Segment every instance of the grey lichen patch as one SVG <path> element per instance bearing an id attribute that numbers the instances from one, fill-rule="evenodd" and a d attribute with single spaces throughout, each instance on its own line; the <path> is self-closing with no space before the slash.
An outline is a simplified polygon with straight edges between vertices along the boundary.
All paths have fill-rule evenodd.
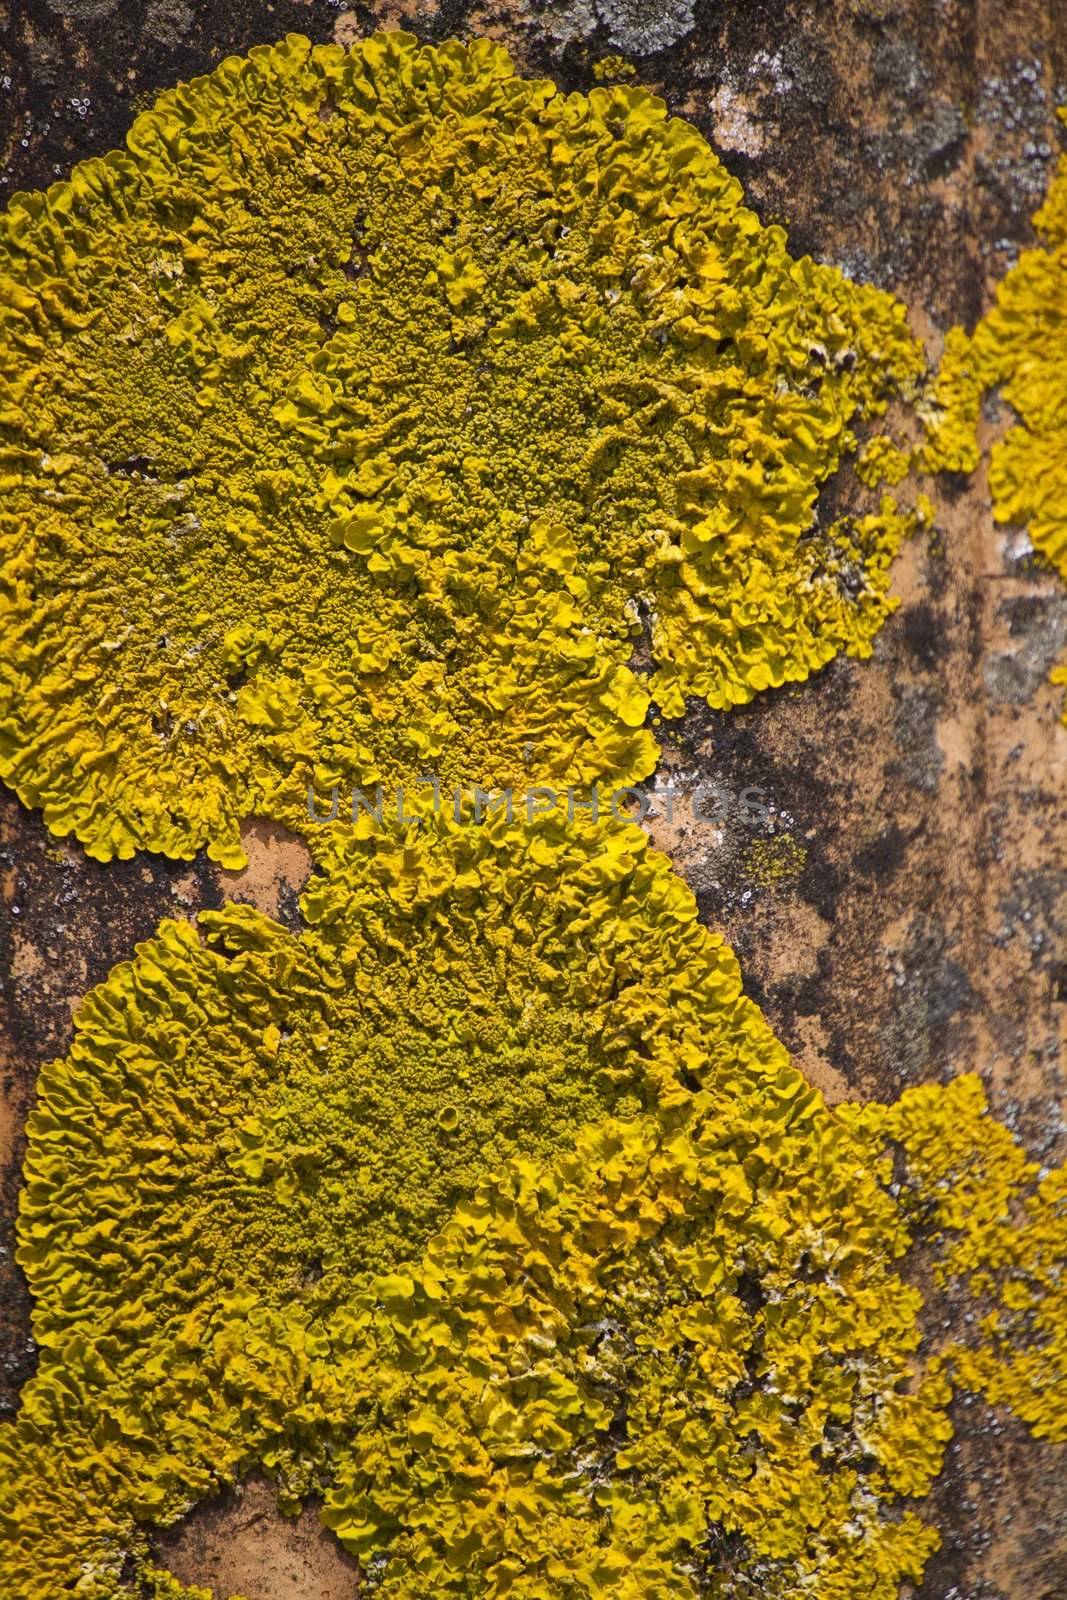
<path id="1" fill-rule="evenodd" d="M 186 0 L 151 0 L 146 11 L 144 25 L 146 32 L 165 45 L 174 46 L 179 45 L 194 24 L 195 15 L 192 5 Z"/>
<path id="2" fill-rule="evenodd" d="M 936 791 L 945 760 L 943 752 L 938 741 L 937 730 L 940 703 L 937 694 L 924 688 L 902 687 L 897 694 L 893 717 L 893 735 L 898 751 L 894 764 L 906 782 L 928 793 Z"/>
<path id="3" fill-rule="evenodd" d="M 557 43 L 566 45 L 576 40 L 587 38 L 597 28 L 598 20 L 593 0 L 549 0 L 541 5 L 535 0 L 523 0 L 523 11 L 527 19 L 535 24 Z"/>
<path id="4" fill-rule="evenodd" d="M 48 0 L 49 8 L 62 17 L 78 22 L 92 22 L 108 16 L 116 10 L 119 0 Z"/>
<path id="5" fill-rule="evenodd" d="M 611 42 L 626 52 L 636 55 L 646 55 L 665 49 L 676 43 L 692 30 L 695 21 L 692 0 L 596 0 L 596 8 L 600 19 L 607 28 Z"/>
<path id="6" fill-rule="evenodd" d="M 1054 138 L 1049 133 L 1050 114 L 1055 105 L 1061 103 L 1067 86 L 1048 84 L 1046 64 L 1037 57 L 1015 60 L 980 82 L 975 121 L 988 135 L 976 161 L 977 177 L 1017 211 L 1028 216 L 1044 196 L 1056 150 Z M 1018 252 L 1012 241 L 995 241 L 995 248 L 1002 249 L 1010 257 Z"/>
<path id="7" fill-rule="evenodd" d="M 945 929 L 933 918 L 921 913 L 911 922 L 903 947 L 890 958 L 897 998 L 894 1014 L 882 1042 L 885 1067 L 904 1081 L 927 1076 L 934 1061 L 939 1033 L 961 1013 L 972 1009 L 977 1000 L 965 968 L 951 955 L 952 941 Z"/>
<path id="8" fill-rule="evenodd" d="M 998 606 L 998 619 L 1007 623 L 1010 636 L 1015 641 L 1011 648 L 991 656 L 984 665 L 983 673 L 986 690 L 995 701 L 1007 704 L 1022 704 L 1030 701 L 1064 651 L 1067 641 L 1067 596 L 1057 591 L 1039 595 L 1013 596 Z"/>
<path id="9" fill-rule="evenodd" d="M 996 936 L 998 944 L 1005 945 L 1012 940 L 1019 940 L 1026 948 L 1034 964 L 1046 968 L 1056 991 L 1063 989 L 1062 1000 L 1067 1005 L 1067 989 L 1063 988 L 1067 973 L 1063 968 L 1063 959 L 1067 946 L 1067 871 L 1055 867 L 1016 873 L 1009 891 L 1000 898 L 998 909 L 1002 920 Z"/>
<path id="10" fill-rule="evenodd" d="M 695 25 L 693 0 L 548 0 L 548 4 L 539 4 L 534 0 L 524 0 L 524 9 L 533 21 L 560 44 L 586 39 L 601 28 L 610 43 L 628 54 L 639 56 L 654 54 L 676 44 L 692 31 Z"/>
<path id="11" fill-rule="evenodd" d="M 729 81 L 724 81 L 712 98 L 710 105 L 714 120 L 713 124 L 716 143 L 721 148 L 737 152 L 750 157 L 758 157 L 764 146 L 765 132 L 760 117 L 753 112 L 752 102 Z"/>

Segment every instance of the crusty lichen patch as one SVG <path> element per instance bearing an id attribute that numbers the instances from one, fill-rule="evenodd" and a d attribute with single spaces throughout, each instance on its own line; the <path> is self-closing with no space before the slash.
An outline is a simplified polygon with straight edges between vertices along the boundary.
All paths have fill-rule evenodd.
<path id="1" fill-rule="evenodd" d="M 227 866 L 241 865 L 239 821 L 254 812 L 292 822 L 307 782 L 396 780 L 430 770 L 447 780 L 503 784 L 525 775 L 532 742 L 541 779 L 641 778 L 653 768 L 657 746 L 644 724 L 651 698 L 670 716 L 693 694 L 724 707 L 817 669 L 841 649 L 864 653 L 887 611 L 887 562 L 904 523 L 891 512 L 822 527 L 813 513 L 819 488 L 853 446 L 853 423 L 922 370 L 901 306 L 829 268 L 790 258 L 782 229 L 762 226 L 703 139 L 643 89 L 613 86 L 582 96 L 516 77 L 506 54 L 485 42 L 428 49 L 399 33 L 343 49 L 291 37 L 168 93 L 133 125 L 126 152 L 85 163 L 45 193 L 15 197 L 0 230 L 4 349 L 0 367 L 0 542 L 8 648 L 0 665 L 0 774 L 57 834 L 72 832 L 101 860 L 144 846 L 183 858 L 204 844 Z M 642 606 L 649 613 L 656 670 L 646 684 L 627 665 Z"/>
<path id="2" fill-rule="evenodd" d="M 786 832 L 768 837 L 755 839 L 750 845 L 745 856 L 745 868 L 752 881 L 761 887 L 768 889 L 794 881 L 802 872 L 807 859 L 807 848 L 790 833 Z"/>
<path id="3" fill-rule="evenodd" d="M 983 398 L 998 389 L 1017 418 L 1003 439 L 993 445 L 989 460 L 989 484 L 997 522 L 1024 524 L 1037 554 L 1067 579 L 1067 157 L 1062 157 L 1044 204 L 1033 218 L 1042 245 L 1025 252 L 998 285 L 995 304 L 970 336 L 957 327 L 949 332 L 934 392 L 924 464 L 939 470 L 974 471 L 981 458 L 978 435 Z M 1053 672 L 1053 681 L 1067 683 L 1067 666 Z"/>
<path id="4" fill-rule="evenodd" d="M 202 915 L 201 930 L 170 922 L 84 1002 L 71 1054 L 44 1070 L 29 1133 L 19 1255 L 34 1296 L 40 1367 L 0 1445 L 6 1572 L 20 1600 L 50 1600 L 78 1573 L 86 1596 L 115 1597 L 132 1555 L 152 1593 L 180 1592 L 153 1567 L 143 1525 L 173 1522 L 195 1501 L 258 1465 L 277 1480 L 285 1503 L 325 1493 L 325 1517 L 385 1595 L 468 1594 L 698 1595 L 727 1574 L 780 1595 L 892 1596 L 920 1571 L 937 1535 L 899 1501 L 923 1495 L 941 1463 L 952 1383 L 983 1387 L 1055 1436 L 1063 1420 L 1041 1404 L 1035 1371 L 1060 1348 L 1050 1193 L 1021 1232 L 1010 1215 L 1033 1175 L 1005 1132 L 993 1130 L 977 1082 L 906 1096 L 897 1108 L 825 1108 L 742 993 L 735 959 L 697 920 L 694 899 L 636 827 L 545 819 L 529 829 L 497 817 L 479 829 L 449 822 L 394 836 L 365 827 L 333 836 L 327 872 L 309 886 L 299 938 L 247 906 Z M 1008 1248 L 1031 1288 L 1026 1308 L 1006 1284 L 1003 1321 L 967 1350 L 919 1363 L 921 1297 L 896 1267 L 918 1229 L 943 1242 L 953 1272 L 1002 1269 Z M 910 1186 L 899 1195 L 889 1140 L 905 1151 Z"/>
<path id="5" fill-rule="evenodd" d="M 873 1128 L 897 1141 L 906 1153 L 910 1180 L 903 1203 L 919 1227 L 928 1226 L 944 1243 L 935 1270 L 939 1285 L 951 1284 L 960 1298 L 975 1295 L 983 1313 L 969 1318 L 974 1331 L 967 1340 L 950 1344 L 937 1361 L 953 1371 L 957 1385 L 986 1394 L 991 1402 L 1008 1406 L 1028 1423 L 1037 1436 L 1067 1442 L 1067 1168 L 1043 1169 L 1030 1159 L 1007 1128 L 987 1117 L 984 1097 L 977 1078 L 964 1077 L 943 1088 L 930 1084 L 902 1097 L 894 1106 L 865 1110 Z"/>
<path id="6" fill-rule="evenodd" d="M 99 1538 L 134 1517 L 164 1519 L 256 1457 L 306 1488 L 310 1468 L 290 1427 L 323 1420 L 321 1404 L 297 1399 L 319 1336 L 299 1331 L 381 1272 L 413 1265 L 458 1198 L 513 1154 L 547 1160 L 583 1126 L 613 1112 L 629 1118 L 685 1096 L 679 1077 L 689 1059 L 733 1073 L 777 1076 L 786 1058 L 742 992 L 735 961 L 719 940 L 696 928 L 693 901 L 637 829 L 569 831 L 561 818 L 530 836 L 499 818 L 491 829 L 413 839 L 336 842 L 332 876 L 314 881 L 302 905 L 309 930 L 300 940 L 247 906 L 202 916 L 203 945 L 190 924 L 170 922 L 83 1005 L 72 1055 L 42 1073 L 25 1171 L 19 1256 L 33 1292 L 42 1377 L 25 1389 L 18 1421 L 5 1435 L 4 1528 L 14 1541 L 9 1571 L 33 1594 L 55 1593 L 72 1563 L 92 1558 L 106 1592 L 112 1565 Z M 696 965 L 671 976 L 688 947 Z M 122 1419 L 114 1436 L 99 1407 Z"/>

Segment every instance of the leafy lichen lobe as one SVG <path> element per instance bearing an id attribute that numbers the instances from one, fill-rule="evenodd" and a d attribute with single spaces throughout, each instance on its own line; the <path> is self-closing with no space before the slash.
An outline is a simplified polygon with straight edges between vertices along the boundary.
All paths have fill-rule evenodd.
<path id="1" fill-rule="evenodd" d="M 527 774 L 522 753 L 533 743 L 543 780 L 639 779 L 652 771 L 658 747 L 644 722 L 651 702 L 673 717 L 694 694 L 721 708 L 820 668 L 840 649 L 864 653 L 887 612 L 887 561 L 902 528 L 892 516 L 819 526 L 816 495 L 855 442 L 852 425 L 916 378 L 922 361 L 896 302 L 789 251 L 781 228 L 762 226 L 703 139 L 644 90 L 621 86 L 568 95 L 516 76 L 505 53 L 484 42 L 427 49 L 402 34 L 376 36 L 346 52 L 293 37 L 169 93 L 133 126 L 126 152 L 84 164 L 45 194 L 16 196 L 0 231 L 4 348 L 0 373 L 3 593 L 12 647 L 0 671 L 0 773 L 57 833 L 73 832 L 102 860 L 142 846 L 185 857 L 206 843 L 218 860 L 239 865 L 242 816 L 293 814 L 308 781 L 370 783 L 432 771 L 442 779 L 502 785 Z M 647 621 L 656 668 L 646 680 L 629 667 L 634 640 Z"/>

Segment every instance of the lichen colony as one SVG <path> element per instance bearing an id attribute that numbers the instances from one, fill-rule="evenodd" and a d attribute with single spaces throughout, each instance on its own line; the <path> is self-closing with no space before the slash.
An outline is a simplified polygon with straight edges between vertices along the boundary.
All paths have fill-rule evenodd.
<path id="1" fill-rule="evenodd" d="M 319 1495 L 326 1523 L 362 1563 L 361 1593 L 392 1597 L 893 1599 L 938 1545 L 921 1503 L 942 1464 L 953 1394 L 981 1393 L 1050 1438 L 1067 1438 L 1064 1172 L 1040 1173 L 988 1109 L 977 1077 L 907 1091 L 895 1105 L 828 1105 L 790 1064 L 688 889 L 638 828 L 613 818 L 425 816 L 419 824 L 309 823 L 304 794 L 342 783 L 633 783 L 656 766 L 655 723 L 697 696 L 720 710 L 815 671 L 841 650 L 863 655 L 890 608 L 888 562 L 919 516 L 885 496 L 867 516 L 820 518 L 819 491 L 892 398 L 915 403 L 925 366 L 899 303 L 789 252 L 782 230 L 761 225 L 699 134 L 633 87 L 570 95 L 520 77 L 490 44 L 428 48 L 396 33 L 343 50 L 291 38 L 169 93 L 133 126 L 128 147 L 9 207 L 1 235 L 0 473 L 5 651 L 0 661 L 0 776 L 102 861 L 141 849 L 241 863 L 240 822 L 265 815 L 304 832 L 316 859 L 296 934 L 243 905 L 165 924 L 81 1003 L 71 1050 L 41 1073 L 18 1226 L 41 1361 L 0 1441 L 0 1573 L 11 1600 L 192 1595 L 156 1564 L 150 1532 L 254 1469 L 271 1475 L 287 1508 Z M 920 1245 L 930 1278 L 981 1310 L 960 1337 L 931 1338 L 913 1268 Z M 901 448 L 875 434 L 860 469 L 874 484 L 900 481 Z M 932 450 L 969 424 L 946 365 Z M 1054 523 L 1032 506 L 1035 542 L 1058 557 Z M 1020 391 L 1009 395 L 1035 438 L 1042 418 Z M 646 629 L 652 669 L 637 670 L 633 646 Z"/>

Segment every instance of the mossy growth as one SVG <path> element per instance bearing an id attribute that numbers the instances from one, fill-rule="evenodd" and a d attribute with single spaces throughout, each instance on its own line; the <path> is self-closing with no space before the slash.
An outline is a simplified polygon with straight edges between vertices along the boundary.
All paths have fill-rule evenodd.
<path id="1" fill-rule="evenodd" d="M 816 495 L 855 443 L 854 426 L 913 383 L 923 364 L 899 303 L 789 252 L 781 227 L 763 227 L 702 137 L 641 88 L 619 86 L 570 95 L 516 76 L 507 55 L 485 41 L 428 48 L 395 33 L 342 49 L 293 36 L 168 93 L 133 125 L 125 151 L 84 163 L 45 193 L 16 195 L 0 225 L 0 549 L 6 646 L 0 665 L 0 774 L 60 834 L 73 832 L 100 860 L 149 849 L 241 865 L 239 821 L 254 812 L 294 822 L 308 782 L 372 784 L 434 771 L 443 779 L 497 787 L 530 775 L 522 752 L 535 745 L 538 781 L 642 778 L 653 769 L 657 745 L 644 723 L 651 702 L 673 717 L 691 694 L 722 708 L 818 669 L 841 649 L 864 654 L 888 610 L 887 564 L 908 520 L 892 509 L 821 525 Z M 627 664 L 647 618 L 656 670 L 642 679 Z"/>
<path id="2" fill-rule="evenodd" d="M 979 434 L 983 398 L 997 389 L 1016 417 L 1005 436 L 993 445 L 989 457 L 989 484 L 996 521 L 1025 525 L 1037 555 L 1067 579 L 1067 156 L 1062 156 L 1045 202 L 1032 219 L 1042 244 L 1025 252 L 997 286 L 995 303 L 970 336 L 961 327 L 950 330 L 927 415 L 927 441 L 921 463 L 932 470 L 975 471 L 982 457 Z M 1067 665 L 1054 671 L 1052 681 L 1067 683 Z M 1059 115 L 1067 121 L 1067 107 Z"/>
<path id="3" fill-rule="evenodd" d="M 698 922 L 694 899 L 637 827 L 546 818 L 527 829 L 498 816 L 478 829 L 441 820 L 400 835 L 361 827 L 331 834 L 331 855 L 303 898 L 307 931 L 295 936 L 246 906 L 167 924 L 82 1004 L 71 1053 L 44 1069 L 29 1130 L 18 1249 L 32 1292 L 40 1365 L 0 1443 L 1 1571 L 11 1600 L 51 1600 L 71 1582 L 93 1600 L 117 1600 L 132 1560 L 151 1594 L 181 1592 L 155 1571 L 147 1532 L 254 1467 L 273 1475 L 285 1506 L 323 1493 L 327 1522 L 364 1563 L 366 1591 L 387 1596 L 579 1595 L 627 1600 L 734 1592 L 888 1600 L 920 1572 L 937 1536 L 906 1503 L 924 1494 L 941 1463 L 952 1384 L 974 1383 L 1052 1432 L 1058 1424 L 1025 1409 L 1057 1319 L 1052 1224 L 1019 1229 L 1011 1217 L 1033 1175 L 1006 1133 L 995 1133 L 976 1083 L 904 1096 L 898 1107 L 825 1108 L 745 996 L 731 952 Z M 919 1232 L 941 1241 L 950 1268 L 973 1275 L 1012 1251 L 1032 1303 L 1004 1293 L 1005 1318 L 973 1349 L 919 1362 L 921 1297 L 898 1267 Z M 911 1173 L 903 1198 L 892 1196 L 897 1146 Z"/>

